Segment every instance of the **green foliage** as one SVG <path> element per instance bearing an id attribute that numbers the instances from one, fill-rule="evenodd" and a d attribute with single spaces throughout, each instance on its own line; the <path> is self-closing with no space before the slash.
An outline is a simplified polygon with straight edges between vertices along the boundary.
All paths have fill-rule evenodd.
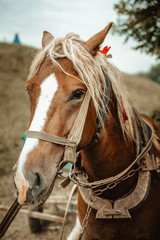
<path id="1" fill-rule="evenodd" d="M 140 73 L 137 75 L 141 76 L 146 77 L 153 80 L 154 81 L 160 83 L 160 62 L 159 64 L 152 66 L 149 72 L 147 73 Z"/>
<path id="2" fill-rule="evenodd" d="M 149 73 L 148 74 L 149 78 L 159 83 L 160 83 L 160 63 L 156 65 L 151 67 L 151 69 Z"/>
<path id="3" fill-rule="evenodd" d="M 120 0 L 120 2 L 119 3 L 114 5 L 114 9 L 115 9 L 118 15 L 117 24 L 114 29 L 114 33 L 115 31 L 121 35 L 126 35 L 125 41 L 127 41 L 131 38 L 132 38 L 138 42 L 137 46 L 134 47 L 134 49 L 140 49 L 145 52 L 153 55 L 154 54 L 156 55 L 158 60 L 160 57 L 160 0 Z"/>

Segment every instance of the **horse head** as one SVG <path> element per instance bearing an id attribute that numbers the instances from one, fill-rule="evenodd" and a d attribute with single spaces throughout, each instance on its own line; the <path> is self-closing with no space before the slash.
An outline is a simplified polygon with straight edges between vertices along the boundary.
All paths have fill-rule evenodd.
<path id="1" fill-rule="evenodd" d="M 77 147 L 77 151 L 82 149 L 90 143 L 94 134 L 96 123 L 97 114 L 100 114 L 100 108 L 103 104 L 102 100 L 102 96 L 105 91 L 105 87 L 101 83 L 104 77 L 102 69 L 99 74 L 94 66 L 96 54 L 102 54 L 98 52 L 99 47 L 105 38 L 112 24 L 109 24 L 106 28 L 85 42 L 75 35 L 69 34 L 63 39 L 54 39 L 50 33 L 44 31 L 42 42 L 42 50 L 36 57 L 32 64 L 26 87 L 30 99 L 31 115 L 29 127 L 29 131 L 34 131 L 47 133 L 67 139 L 78 114 L 87 91 L 92 96 L 89 105 L 81 139 Z M 25 143 L 14 170 L 14 179 L 18 194 L 18 200 L 20 204 L 34 203 L 37 204 L 46 200 L 52 190 L 57 173 L 59 165 L 63 158 L 65 147 L 59 144 L 55 144 L 50 142 L 28 137 Z M 90 63 L 92 75 L 96 77 L 94 86 L 90 84 L 90 77 L 87 73 L 88 64 L 87 60 Z M 99 107 L 94 103 L 99 101 Z M 100 94 L 96 89 L 101 88 Z M 80 69 L 79 65 L 82 65 Z"/>

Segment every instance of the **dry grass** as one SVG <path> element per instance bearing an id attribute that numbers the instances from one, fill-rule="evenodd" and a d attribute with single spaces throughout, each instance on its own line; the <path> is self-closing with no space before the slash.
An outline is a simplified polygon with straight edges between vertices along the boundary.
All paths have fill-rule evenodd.
<path id="1" fill-rule="evenodd" d="M 25 84 L 32 56 L 35 51 L 35 49 L 22 46 L 6 44 L 1 43 L 0 46 L 0 102 L 1 115 L 0 120 L 0 176 L 1 175 L 11 171 L 12 167 L 18 156 L 18 154 L 22 146 L 21 136 L 26 129 L 28 124 L 29 118 L 29 105 L 28 98 L 24 90 L 25 88 Z"/>
<path id="2" fill-rule="evenodd" d="M 157 83 L 146 78 L 133 75 L 123 74 L 125 83 L 126 85 L 131 98 L 135 105 L 141 113 L 142 112 L 146 112 L 150 116 L 152 115 L 155 110 L 160 111 L 160 84 Z"/>

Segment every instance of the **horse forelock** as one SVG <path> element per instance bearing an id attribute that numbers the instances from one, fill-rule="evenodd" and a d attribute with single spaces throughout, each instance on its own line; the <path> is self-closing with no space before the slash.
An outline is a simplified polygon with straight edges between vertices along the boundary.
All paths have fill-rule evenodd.
<path id="1" fill-rule="evenodd" d="M 31 79 L 38 71 L 41 65 L 45 58 L 49 58 L 54 64 L 59 66 L 64 73 L 71 75 L 61 67 L 57 60 L 61 59 L 66 57 L 72 62 L 75 69 L 78 73 L 80 77 L 72 76 L 84 82 L 92 98 L 97 114 L 97 116 L 102 124 L 103 124 L 101 113 L 106 113 L 105 99 L 106 87 L 106 83 L 104 73 L 108 73 L 107 74 L 110 80 L 113 91 L 117 99 L 117 105 L 118 113 L 123 134 L 126 139 L 134 139 L 134 135 L 133 124 L 134 114 L 133 107 L 130 101 L 126 90 L 121 77 L 121 74 L 117 68 L 108 61 L 105 55 L 98 52 L 96 56 L 92 56 L 90 52 L 86 48 L 83 40 L 81 40 L 79 36 L 73 33 L 70 33 L 64 38 L 53 39 L 51 42 L 36 55 L 33 61 L 30 69 L 30 73 L 27 79 Z M 126 114 L 128 118 L 127 122 L 124 123 L 123 115 L 124 113 L 124 108 Z"/>

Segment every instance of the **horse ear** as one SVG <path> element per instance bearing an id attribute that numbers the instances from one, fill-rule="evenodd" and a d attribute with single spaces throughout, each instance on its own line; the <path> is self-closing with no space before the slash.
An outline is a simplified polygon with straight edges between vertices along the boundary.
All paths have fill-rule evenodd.
<path id="1" fill-rule="evenodd" d="M 109 23 L 105 28 L 93 36 L 88 40 L 85 43 L 85 44 L 90 51 L 91 49 L 91 51 L 93 54 L 94 56 L 99 48 L 100 44 L 102 44 L 105 38 L 111 27 L 113 23 Z"/>
<path id="2" fill-rule="evenodd" d="M 48 33 L 50 32 L 44 31 L 43 33 L 42 42 L 42 46 L 43 48 L 47 46 L 54 38 L 52 35 L 53 34 Z"/>

